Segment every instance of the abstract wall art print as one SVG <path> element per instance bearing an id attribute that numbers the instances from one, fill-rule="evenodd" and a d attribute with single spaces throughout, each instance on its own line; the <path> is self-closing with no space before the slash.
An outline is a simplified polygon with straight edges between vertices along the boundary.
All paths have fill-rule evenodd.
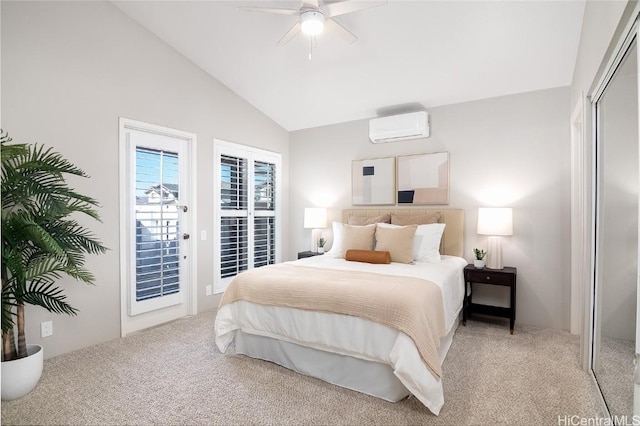
<path id="1" fill-rule="evenodd" d="M 449 153 L 445 152 L 402 156 L 397 156 L 397 204 L 447 205 L 449 202 Z"/>
<path id="2" fill-rule="evenodd" d="M 395 157 L 359 160 L 352 161 L 352 205 L 390 205 L 395 204 Z"/>

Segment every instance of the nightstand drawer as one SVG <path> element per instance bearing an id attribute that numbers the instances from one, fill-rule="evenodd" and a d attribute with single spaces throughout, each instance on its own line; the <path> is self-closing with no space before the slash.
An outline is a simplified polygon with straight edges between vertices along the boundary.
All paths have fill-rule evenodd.
<path id="1" fill-rule="evenodd" d="M 503 274 L 492 272 L 488 272 L 481 270 L 476 271 L 467 271 L 467 279 L 472 282 L 479 283 L 487 283 L 497 285 L 504 285 L 506 286 L 511 285 L 511 276 L 507 274 Z"/>

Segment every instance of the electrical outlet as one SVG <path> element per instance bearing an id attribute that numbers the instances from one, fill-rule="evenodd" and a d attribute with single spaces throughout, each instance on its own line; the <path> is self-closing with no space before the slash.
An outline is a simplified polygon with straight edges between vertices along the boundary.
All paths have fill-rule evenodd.
<path id="1" fill-rule="evenodd" d="M 41 322 L 41 337 L 48 337 L 53 335 L 53 328 L 52 321 Z"/>
<path id="2" fill-rule="evenodd" d="M 212 293 L 212 287 L 211 285 L 207 285 L 206 288 L 206 296 L 210 296 Z"/>

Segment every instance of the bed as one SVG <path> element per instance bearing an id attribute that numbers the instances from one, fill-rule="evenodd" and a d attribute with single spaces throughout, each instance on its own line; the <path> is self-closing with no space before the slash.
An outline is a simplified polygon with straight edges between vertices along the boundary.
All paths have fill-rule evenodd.
<path id="1" fill-rule="evenodd" d="M 464 296 L 463 268 L 468 263 L 462 258 L 464 211 L 457 209 L 430 210 L 426 209 L 348 209 L 343 211 L 342 224 L 334 223 L 334 231 L 337 239 L 329 253 L 244 272 L 236 277 L 223 296 L 215 321 L 215 341 L 223 353 L 234 343 L 236 353 L 273 362 L 303 374 L 392 402 L 397 402 L 412 394 L 437 416 L 444 403 L 441 366 L 449 349 L 458 324 Z M 353 240 L 338 241 L 350 232 L 370 232 L 372 221 L 392 216 L 398 225 L 374 224 L 381 245 L 386 240 L 384 232 L 397 234 L 416 228 L 410 263 L 398 257 L 408 254 L 391 247 L 396 260 L 388 264 L 349 261 L 344 259 L 347 247 Z M 425 243 L 428 239 L 433 246 L 433 237 L 426 233 L 443 228 L 436 247 L 437 259 L 433 258 L 433 247 L 426 257 Z M 428 217 L 437 218 L 438 226 L 427 223 L 411 225 Z M 258 296 L 244 297 L 246 291 L 238 288 L 251 288 Z M 410 319 L 401 318 L 398 311 L 409 312 Z M 352 294 L 336 294 L 353 286 Z M 394 288 L 391 295 L 377 292 Z M 393 296 L 411 300 L 389 301 Z"/>

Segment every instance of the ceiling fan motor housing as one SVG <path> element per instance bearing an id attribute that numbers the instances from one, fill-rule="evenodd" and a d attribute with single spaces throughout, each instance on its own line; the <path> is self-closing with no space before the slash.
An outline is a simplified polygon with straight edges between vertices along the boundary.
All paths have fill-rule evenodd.
<path id="1" fill-rule="evenodd" d="M 319 34 L 323 31 L 325 18 L 322 12 L 315 10 L 313 11 L 309 11 L 303 12 L 300 16 L 301 31 L 305 34 L 313 36 Z"/>

